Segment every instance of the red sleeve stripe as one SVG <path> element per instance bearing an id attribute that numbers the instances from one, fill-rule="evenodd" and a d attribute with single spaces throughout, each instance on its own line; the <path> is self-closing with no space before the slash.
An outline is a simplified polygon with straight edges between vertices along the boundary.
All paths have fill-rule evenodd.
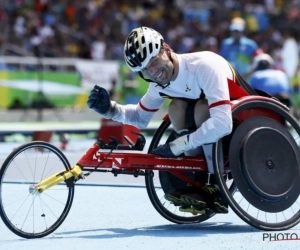
<path id="1" fill-rule="evenodd" d="M 221 101 L 220 101 L 213 103 L 210 105 L 209 104 L 209 108 L 213 108 L 217 106 L 220 106 L 226 104 L 231 105 L 231 102 L 228 100 L 223 100 Z"/>
<path id="2" fill-rule="evenodd" d="M 149 109 L 142 105 L 141 101 L 140 100 L 139 104 L 142 109 L 148 112 L 156 112 L 160 109 Z"/>

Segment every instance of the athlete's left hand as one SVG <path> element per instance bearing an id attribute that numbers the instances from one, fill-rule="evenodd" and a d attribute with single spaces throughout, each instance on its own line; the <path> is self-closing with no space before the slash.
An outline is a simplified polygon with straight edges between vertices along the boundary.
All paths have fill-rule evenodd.
<path id="1" fill-rule="evenodd" d="M 189 144 L 189 135 L 184 135 L 171 142 L 160 146 L 152 150 L 150 153 L 153 154 L 166 157 L 173 157 L 178 156 L 183 153 L 187 150 L 190 149 Z"/>
<path id="2" fill-rule="evenodd" d="M 175 157 L 175 156 L 170 147 L 170 144 L 163 144 L 165 145 L 161 145 L 153 150 L 149 153 L 161 156 L 170 157 Z"/>

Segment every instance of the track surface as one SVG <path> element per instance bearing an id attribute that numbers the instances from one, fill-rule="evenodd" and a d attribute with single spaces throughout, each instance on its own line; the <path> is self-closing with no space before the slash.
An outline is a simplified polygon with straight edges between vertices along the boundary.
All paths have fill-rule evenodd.
<path id="1" fill-rule="evenodd" d="M 275 234 L 279 239 L 288 238 L 286 234 L 300 235 L 300 224 L 288 231 L 276 232 L 265 232 L 254 229 L 240 219 L 231 211 L 226 215 L 218 215 L 200 224 L 188 225 L 177 225 L 170 222 L 161 217 L 152 206 L 145 189 L 143 177 L 121 176 L 115 177 L 110 174 L 104 174 L 94 173 L 85 181 L 85 185 L 77 185 L 75 192 L 75 198 L 70 213 L 62 225 L 52 234 L 42 239 L 30 240 L 23 239 L 15 235 L 7 229 L 0 219 L 0 250 L 19 249 L 41 250 L 48 249 L 70 249 L 74 250 L 79 249 L 127 249 L 134 250 L 147 249 L 151 250 L 170 249 L 223 249 L 300 249 L 300 240 L 271 241 L 267 236 L 272 235 L 274 240 Z M 75 164 L 85 151 L 69 150 L 66 155 L 71 164 Z M 0 146 L 3 150 L 0 155 L 0 167 L 13 145 Z M 97 183 L 101 186 L 90 185 Z M 89 146 L 90 142 L 85 144 Z M 82 148 L 86 146 L 81 144 Z"/>

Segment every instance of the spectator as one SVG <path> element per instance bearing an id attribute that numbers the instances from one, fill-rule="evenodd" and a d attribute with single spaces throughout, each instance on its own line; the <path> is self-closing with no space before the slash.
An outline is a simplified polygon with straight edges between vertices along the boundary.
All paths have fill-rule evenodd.
<path id="1" fill-rule="evenodd" d="M 43 56 L 73 57 L 90 59 L 102 57 L 107 60 L 122 60 L 123 42 L 127 34 L 133 27 L 142 26 L 150 26 L 155 28 L 160 32 L 166 34 L 166 40 L 174 50 L 185 54 L 193 51 L 210 50 L 216 52 L 224 53 L 223 44 L 228 36 L 228 20 L 233 16 L 243 16 L 244 20 L 240 18 L 235 18 L 233 24 L 241 24 L 240 41 L 236 47 L 236 55 L 230 55 L 231 59 L 224 55 L 241 74 L 247 73 L 251 58 L 249 44 L 246 51 L 238 52 L 243 46 L 243 42 L 246 38 L 251 40 L 270 55 L 274 55 L 275 50 L 280 51 L 282 44 L 282 31 L 293 28 L 296 34 L 295 38 L 299 44 L 299 0 L 293 1 L 255 1 L 245 0 L 241 5 L 241 1 L 233 0 L 189 1 L 163 1 L 153 0 L 149 1 L 125 0 L 90 0 L 86 1 L 72 0 L 23 0 L 21 1 L 4 1 L 0 8 L 0 35 L 4 40 L 0 49 L 1 55 L 20 54 L 18 51 L 26 51 L 21 54 L 34 53 L 32 42 L 39 43 L 45 52 Z M 33 37 L 31 30 L 35 26 L 42 41 L 39 41 L 37 36 Z M 103 37 L 102 44 L 93 42 L 99 35 Z M 280 60 L 277 66 L 282 67 Z M 248 25 L 245 30 L 245 21 Z M 172 7 L 172 12 L 167 10 Z M 239 33 L 234 31 L 230 33 Z"/>
<path id="2" fill-rule="evenodd" d="M 291 90 L 288 79 L 287 75 L 283 71 L 273 68 L 274 62 L 270 55 L 266 54 L 260 54 L 254 58 L 252 67 L 255 72 L 251 75 L 249 83 L 252 88 L 263 91 L 275 97 L 288 107 L 290 107 L 292 103 L 291 98 Z"/>
<path id="3" fill-rule="evenodd" d="M 224 39 L 221 46 L 220 51 L 220 55 L 224 57 L 228 61 L 229 61 L 234 68 L 244 77 L 247 78 L 249 71 L 249 67 L 252 61 L 253 56 L 255 56 L 258 50 L 258 46 L 255 41 L 243 35 L 245 28 L 245 23 L 244 19 L 238 17 L 233 19 L 229 27 L 231 33 L 231 37 Z"/>
<path id="4" fill-rule="evenodd" d="M 106 45 L 105 40 L 103 36 L 104 35 L 98 35 L 95 41 L 92 43 L 91 48 L 91 55 L 92 59 L 97 60 L 101 60 L 105 59 L 105 55 Z"/>

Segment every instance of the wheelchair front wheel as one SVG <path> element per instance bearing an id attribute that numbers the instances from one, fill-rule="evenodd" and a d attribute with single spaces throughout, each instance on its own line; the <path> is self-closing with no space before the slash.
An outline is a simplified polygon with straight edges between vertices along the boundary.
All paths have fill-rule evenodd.
<path id="1" fill-rule="evenodd" d="M 23 145 L 13 151 L 7 158 L 3 164 L 0 171 L 0 215 L 4 223 L 12 232 L 21 237 L 26 238 L 40 238 L 48 235 L 58 228 L 65 219 L 69 212 L 74 198 L 74 181 L 72 178 L 63 183 L 52 187 L 41 193 L 34 192 L 31 186 L 48 177 L 64 170 L 70 170 L 70 165 L 64 154 L 57 147 L 45 142 L 35 141 Z"/>

